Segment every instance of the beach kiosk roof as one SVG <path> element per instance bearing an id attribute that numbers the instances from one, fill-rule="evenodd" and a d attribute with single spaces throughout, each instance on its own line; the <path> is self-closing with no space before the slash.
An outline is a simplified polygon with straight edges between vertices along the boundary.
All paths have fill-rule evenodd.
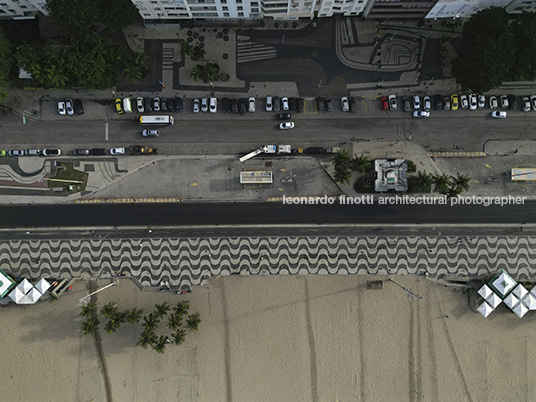
<path id="1" fill-rule="evenodd" d="M 511 278 L 511 276 L 503 269 L 497 276 L 492 279 L 488 285 L 502 298 L 505 298 L 514 288 L 517 284 L 517 282 Z"/>
<path id="2" fill-rule="evenodd" d="M 51 286 L 49 282 L 44 279 L 40 279 L 34 286 L 41 294 L 44 294 Z"/>
<path id="3" fill-rule="evenodd" d="M 482 298 L 486 299 L 491 296 L 490 295 L 494 294 L 492 290 L 485 284 L 478 290 L 478 294 L 482 296 Z"/>
<path id="4" fill-rule="evenodd" d="M 8 295 L 15 303 L 20 304 L 34 304 L 43 294 L 38 290 L 25 278 L 22 282 L 18 284 L 12 292 Z"/>
<path id="5" fill-rule="evenodd" d="M 486 301 L 491 307 L 495 309 L 501 302 L 502 304 L 502 299 L 496 294 L 492 292 L 490 296 L 487 299 L 486 297 Z"/>
<path id="6" fill-rule="evenodd" d="M 520 318 L 521 318 L 527 313 L 528 309 L 523 303 L 519 303 L 511 310 Z"/>
<path id="7" fill-rule="evenodd" d="M 485 301 L 476 309 L 485 317 L 486 317 L 493 312 L 494 309 L 486 302 Z"/>
<path id="8" fill-rule="evenodd" d="M 6 296 L 15 285 L 15 281 L 6 273 L 4 271 L 0 270 L 0 298 L 2 298 Z"/>
<path id="9" fill-rule="evenodd" d="M 532 293 L 528 293 L 522 300 L 522 302 L 526 305 L 529 310 L 536 310 L 536 298 Z"/>
<path id="10" fill-rule="evenodd" d="M 509 308 L 513 310 L 515 306 L 519 304 L 520 301 L 519 300 L 513 293 L 509 293 L 504 299 L 504 302 Z"/>

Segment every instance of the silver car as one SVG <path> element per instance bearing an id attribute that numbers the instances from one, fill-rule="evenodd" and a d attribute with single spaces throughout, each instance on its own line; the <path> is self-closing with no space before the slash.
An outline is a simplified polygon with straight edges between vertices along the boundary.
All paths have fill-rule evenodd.
<path id="1" fill-rule="evenodd" d="M 200 109 L 200 103 L 199 99 L 194 99 L 192 103 L 192 109 L 193 113 L 199 113 Z"/>
<path id="2" fill-rule="evenodd" d="M 341 100 L 341 107 L 343 112 L 348 112 L 349 110 L 349 101 L 347 97 L 342 97 Z"/>
<path id="3" fill-rule="evenodd" d="M 208 98 L 202 98 L 201 103 L 201 111 L 203 112 L 207 112 L 208 110 Z"/>
<path id="4" fill-rule="evenodd" d="M 418 95 L 414 95 L 413 98 L 413 108 L 416 110 L 420 109 L 420 97 Z"/>
<path id="5" fill-rule="evenodd" d="M 266 101 L 266 110 L 267 112 L 271 112 L 273 109 L 273 103 L 272 98 L 271 96 L 267 96 Z"/>

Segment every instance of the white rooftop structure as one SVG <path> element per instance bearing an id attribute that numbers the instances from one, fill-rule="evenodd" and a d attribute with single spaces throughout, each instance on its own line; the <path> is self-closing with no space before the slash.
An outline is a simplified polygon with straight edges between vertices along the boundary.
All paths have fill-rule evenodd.
<path id="1" fill-rule="evenodd" d="M 487 299 L 486 297 L 486 302 L 492 307 L 495 309 L 498 305 L 502 303 L 502 299 L 496 294 L 492 292 L 492 293 Z"/>
<path id="2" fill-rule="evenodd" d="M 520 284 L 518 284 L 514 289 L 512 292 L 518 299 L 523 299 L 528 293 L 528 292 L 524 286 Z"/>
<path id="3" fill-rule="evenodd" d="M 408 190 L 408 183 L 405 175 L 407 168 L 406 160 L 404 159 L 389 160 L 385 159 L 375 159 L 375 170 L 377 174 L 377 178 L 375 181 L 375 191 L 380 192 L 385 192 L 389 191 L 402 192 Z"/>
<path id="4" fill-rule="evenodd" d="M 25 278 L 22 282 L 18 284 L 12 292 L 8 295 L 15 303 L 20 304 L 34 304 L 42 296 L 42 292 L 37 289 Z M 42 280 L 37 283 L 41 288 L 46 287 L 47 281 Z M 45 283 L 40 282 L 44 281 Z M 46 288 L 50 287 L 50 285 Z"/>
<path id="5" fill-rule="evenodd" d="M 15 282 L 4 272 L 0 269 L 0 298 L 4 297 L 14 285 Z"/>
<path id="6" fill-rule="evenodd" d="M 485 284 L 478 290 L 478 294 L 483 297 L 481 298 L 487 299 L 490 295 L 494 294 L 492 290 Z"/>
<path id="7" fill-rule="evenodd" d="M 520 302 L 518 298 L 512 293 L 509 293 L 504 300 L 504 302 L 509 308 L 513 310 L 519 303 Z"/>
<path id="8" fill-rule="evenodd" d="M 503 270 L 489 285 L 503 298 L 517 285 L 516 281 L 511 278 L 507 272 Z"/>
<path id="9" fill-rule="evenodd" d="M 511 310 L 520 318 L 521 318 L 527 313 L 528 309 L 523 303 L 519 303 Z"/>
<path id="10" fill-rule="evenodd" d="M 51 286 L 49 282 L 42 278 L 34 285 L 37 290 L 42 294 L 48 290 Z"/>
<path id="11" fill-rule="evenodd" d="M 476 309 L 485 317 L 489 316 L 489 314 L 495 310 L 485 301 Z"/>
<path id="12" fill-rule="evenodd" d="M 522 300 L 522 302 L 526 305 L 529 310 L 536 310 L 536 295 L 535 297 L 532 293 L 528 293 Z"/>

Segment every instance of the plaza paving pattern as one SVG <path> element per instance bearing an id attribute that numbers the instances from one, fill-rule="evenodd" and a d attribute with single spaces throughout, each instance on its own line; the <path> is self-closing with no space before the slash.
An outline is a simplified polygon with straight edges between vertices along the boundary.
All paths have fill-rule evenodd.
<path id="1" fill-rule="evenodd" d="M 169 279 L 175 287 L 185 288 L 204 284 L 205 279 L 220 275 L 284 275 L 307 274 L 342 275 L 365 274 L 425 274 L 434 279 L 439 279 L 444 276 L 469 275 L 484 278 L 504 268 L 517 280 L 527 280 L 535 276 L 536 270 L 532 265 L 536 260 L 536 238 L 515 236 L 462 238 L 458 237 L 404 237 L 370 236 L 366 237 L 296 237 L 180 238 L 49 240 L 5 241 L 0 243 L 0 268 L 14 275 L 30 278 L 48 277 L 80 277 L 87 274 L 97 277 L 114 276 L 121 273 L 136 279 L 144 287 L 158 286 L 162 280 Z"/>

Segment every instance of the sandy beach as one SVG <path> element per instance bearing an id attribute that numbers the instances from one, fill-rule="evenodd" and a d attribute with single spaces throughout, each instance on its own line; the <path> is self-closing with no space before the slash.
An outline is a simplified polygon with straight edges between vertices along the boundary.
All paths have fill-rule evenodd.
<path id="1" fill-rule="evenodd" d="M 191 294 L 179 295 L 163 292 L 142 292 L 128 280 L 120 280 L 117 285 L 98 294 L 99 307 L 112 300 L 118 302 L 120 310 L 138 307 L 146 313 L 154 311 L 154 304 L 167 300 L 171 305 L 182 299 L 190 300 L 190 311 L 201 313 L 200 331 L 189 334 L 183 346 L 168 345 L 164 355 L 134 345 L 142 325 L 125 324 L 115 333 L 107 335 L 102 322 L 98 342 L 95 337 L 81 334 L 78 300 L 87 293 L 88 282 L 78 282 L 72 291 L 56 301 L 0 309 L 1 318 L 0 335 L 4 345 L 2 360 L 4 368 L 0 374 L 2 400 L 21 401 L 130 401 L 262 402 L 281 401 L 530 401 L 534 400 L 535 348 L 532 311 L 521 320 L 503 306 L 486 319 L 469 309 L 467 295 L 417 277 L 399 276 L 390 277 L 422 298 L 410 300 L 406 291 L 383 277 L 349 276 L 312 276 L 224 277 L 212 279 L 208 288 L 195 288 Z M 366 290 L 366 280 L 384 279 L 384 290 Z M 161 323 L 156 334 L 170 334 Z M 105 286 L 110 281 L 100 280 L 98 286 Z"/>

